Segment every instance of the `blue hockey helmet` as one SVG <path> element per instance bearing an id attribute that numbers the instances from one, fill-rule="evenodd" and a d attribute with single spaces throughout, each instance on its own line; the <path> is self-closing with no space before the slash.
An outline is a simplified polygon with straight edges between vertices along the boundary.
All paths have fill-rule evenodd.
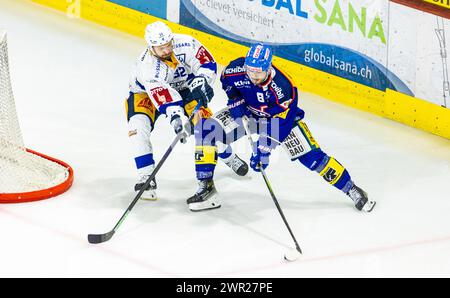
<path id="1" fill-rule="evenodd" d="M 248 70 L 255 71 L 267 71 L 271 65 L 272 61 L 272 50 L 269 46 L 262 43 L 258 43 L 251 46 L 249 50 L 245 59 L 245 65 Z"/>

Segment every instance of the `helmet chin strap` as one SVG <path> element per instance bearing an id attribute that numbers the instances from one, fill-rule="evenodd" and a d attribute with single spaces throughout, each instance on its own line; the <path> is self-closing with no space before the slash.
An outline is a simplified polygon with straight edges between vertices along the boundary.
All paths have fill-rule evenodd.
<path id="1" fill-rule="evenodd" d="M 153 49 L 153 46 L 148 46 L 148 51 L 154 56 L 158 57 Z"/>

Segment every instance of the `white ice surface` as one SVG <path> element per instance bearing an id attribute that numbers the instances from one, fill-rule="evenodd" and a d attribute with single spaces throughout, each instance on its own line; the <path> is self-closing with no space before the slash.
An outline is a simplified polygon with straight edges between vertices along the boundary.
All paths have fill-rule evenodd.
<path id="1" fill-rule="evenodd" d="M 193 139 L 186 145 L 178 145 L 158 175 L 160 201 L 154 202 L 139 202 L 110 242 L 99 245 L 88 245 L 87 234 L 107 232 L 112 228 L 134 197 L 133 187 L 136 177 L 127 131 L 124 109 L 130 66 L 145 45 L 143 40 L 83 20 L 71 19 L 64 14 L 23 1 L 0 0 L 0 27 L 8 29 L 11 72 L 17 108 L 26 145 L 33 149 L 61 159 L 72 165 L 75 171 L 75 182 L 70 191 L 56 198 L 27 204 L 0 205 L 0 277 L 49 276 L 78 277 L 279 277 L 378 276 L 450 276 L 450 141 L 373 115 L 336 104 L 310 94 L 300 93 L 300 104 L 306 112 L 306 121 L 322 148 L 346 166 L 354 179 L 378 203 L 372 214 L 361 214 L 354 209 L 351 201 L 343 194 L 326 184 L 324 180 L 297 163 L 293 163 L 278 149 L 274 154 L 267 172 L 279 201 L 304 253 L 301 259 L 292 263 L 283 262 L 283 254 L 294 246 L 261 178 L 256 172 L 243 179 L 236 178 L 223 164 L 219 164 L 216 174 L 216 185 L 223 199 L 222 208 L 209 212 L 191 213 L 184 200 L 196 190 L 193 157 Z M 156 158 L 161 157 L 173 138 L 173 133 L 165 118 L 160 118 L 152 137 Z M 225 104 L 225 96 L 217 83 L 213 108 L 217 110 Z M 246 158 L 250 157 L 248 147 L 244 138 L 235 147 Z"/>

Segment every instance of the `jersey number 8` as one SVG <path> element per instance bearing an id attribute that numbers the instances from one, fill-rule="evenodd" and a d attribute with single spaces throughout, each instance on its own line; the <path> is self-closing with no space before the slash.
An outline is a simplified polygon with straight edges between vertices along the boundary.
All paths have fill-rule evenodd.
<path id="1" fill-rule="evenodd" d="M 264 98 L 264 94 L 259 92 L 257 94 L 257 100 L 262 103 L 266 102 L 265 101 Z"/>

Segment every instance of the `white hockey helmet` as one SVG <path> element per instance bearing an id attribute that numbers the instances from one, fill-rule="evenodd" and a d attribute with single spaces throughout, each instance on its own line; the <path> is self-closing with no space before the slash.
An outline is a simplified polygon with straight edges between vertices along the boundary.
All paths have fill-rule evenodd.
<path id="1" fill-rule="evenodd" d="M 173 34 L 170 28 L 164 23 L 160 21 L 157 21 L 146 26 L 145 39 L 149 46 L 150 47 L 155 46 L 159 46 L 165 44 L 169 42 L 173 39 Z"/>

